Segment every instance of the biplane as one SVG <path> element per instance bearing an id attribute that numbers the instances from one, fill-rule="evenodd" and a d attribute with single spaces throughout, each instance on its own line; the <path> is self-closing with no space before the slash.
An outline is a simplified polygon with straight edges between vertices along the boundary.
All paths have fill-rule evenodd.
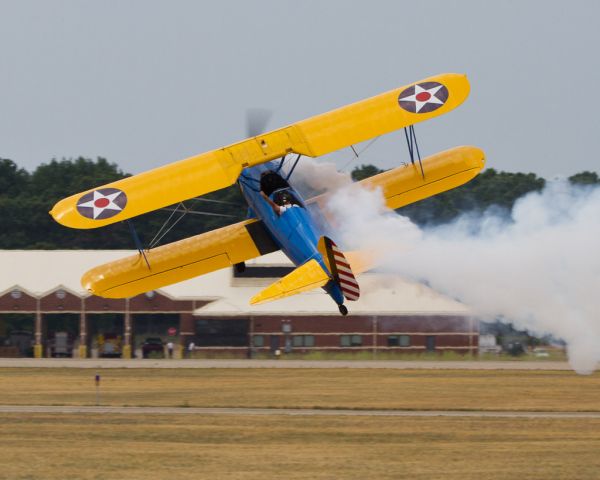
<path id="1" fill-rule="evenodd" d="M 328 293 L 344 316 L 348 311 L 344 301 L 358 300 L 361 291 L 356 276 L 374 267 L 373 257 L 365 252 L 347 251 L 331 237 L 331 220 L 324 210 L 326 199 L 323 195 L 305 200 L 292 185 L 294 168 L 303 156 L 317 157 L 345 148 L 353 148 L 357 144 L 403 128 L 412 161 L 359 182 L 365 188 L 381 190 L 388 208 L 396 209 L 456 187 L 475 177 L 484 166 L 484 151 L 472 146 L 461 146 L 421 159 L 414 130 L 415 124 L 446 113 L 460 105 L 467 97 L 470 87 L 466 75 L 452 73 L 435 76 L 266 133 L 257 133 L 246 140 L 80 193 L 59 201 L 50 212 L 57 222 L 70 228 L 91 229 L 131 219 L 139 215 L 186 201 L 237 183 L 248 205 L 247 218 L 241 222 L 151 249 L 143 249 L 137 240 L 139 253 L 92 269 L 83 275 L 82 284 L 90 293 L 107 298 L 129 297 L 227 267 L 243 269 L 246 261 L 279 250 L 283 251 L 297 268 L 250 299 L 251 304 L 274 300 L 321 287 Z"/>

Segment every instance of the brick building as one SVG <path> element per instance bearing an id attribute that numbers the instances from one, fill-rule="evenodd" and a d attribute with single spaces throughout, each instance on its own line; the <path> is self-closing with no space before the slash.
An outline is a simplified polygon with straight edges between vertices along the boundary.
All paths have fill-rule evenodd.
<path id="1" fill-rule="evenodd" d="M 232 355 L 245 356 L 256 353 L 330 351 L 353 352 L 417 352 L 449 350 L 473 355 L 478 349 L 479 324 L 466 306 L 441 295 L 426 287 L 390 275 L 364 274 L 359 278 L 362 294 L 359 302 L 348 302 L 349 316 L 341 317 L 331 299 L 319 290 L 256 306 L 249 306 L 248 300 L 260 290 L 291 270 L 292 266 L 281 253 L 274 253 L 248 263 L 246 271 L 240 275 L 227 269 L 128 299 L 104 299 L 85 292 L 79 284 L 80 275 L 92 266 L 131 254 L 123 251 L 0 251 L 0 355 L 26 355 L 47 356 L 57 352 L 58 332 L 70 337 L 73 355 L 86 356 L 97 354 L 104 341 L 117 337 L 122 348 L 115 353 L 127 358 L 134 354 L 146 337 L 153 336 L 185 346 L 192 341 L 201 352 L 227 352 Z"/>

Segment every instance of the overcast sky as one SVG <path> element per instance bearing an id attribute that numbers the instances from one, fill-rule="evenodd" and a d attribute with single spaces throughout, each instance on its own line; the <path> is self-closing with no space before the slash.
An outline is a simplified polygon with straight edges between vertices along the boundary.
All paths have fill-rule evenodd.
<path id="1" fill-rule="evenodd" d="M 417 126 L 422 153 L 429 154 L 457 145 L 473 144 L 486 150 L 488 167 L 510 171 L 532 171 L 545 177 L 587 170 L 599 171 L 600 115 L 600 1 L 448 1 L 325 1 L 278 0 L 234 1 L 150 1 L 0 0 L 0 155 L 30 170 L 53 158 L 102 156 L 135 173 L 244 139 L 246 109 L 262 106 L 274 110 L 269 130 L 442 72 L 465 72 L 473 85 L 467 102 L 453 112 Z M 379 140 L 357 163 L 372 163 L 386 169 L 408 159 L 403 137 L 396 133 Z M 350 150 L 332 156 L 342 166 L 352 157 Z"/>

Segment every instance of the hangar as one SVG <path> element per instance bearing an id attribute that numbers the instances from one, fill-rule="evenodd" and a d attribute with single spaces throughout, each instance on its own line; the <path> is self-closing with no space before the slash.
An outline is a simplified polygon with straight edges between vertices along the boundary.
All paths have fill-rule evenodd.
<path id="1" fill-rule="evenodd" d="M 128 358 L 140 353 L 140 345 L 149 337 L 170 341 L 181 347 L 176 352 L 179 356 L 192 341 L 199 355 L 255 356 L 277 352 L 303 354 L 317 351 L 366 352 L 375 356 L 381 352 L 402 352 L 453 351 L 463 354 L 477 354 L 480 324 L 467 307 L 424 286 L 394 276 L 375 273 L 360 276 L 362 294 L 359 300 L 348 305 L 351 314 L 342 318 L 329 297 L 319 290 L 251 307 L 248 302 L 253 295 L 293 268 L 283 253 L 277 252 L 249 262 L 244 272 L 226 269 L 128 299 L 106 299 L 94 296 L 83 290 L 79 282 L 82 272 L 98 264 L 129 255 L 131 251 L 55 250 L 2 250 L 0 256 L 0 355 L 5 356 L 109 356 Z"/>

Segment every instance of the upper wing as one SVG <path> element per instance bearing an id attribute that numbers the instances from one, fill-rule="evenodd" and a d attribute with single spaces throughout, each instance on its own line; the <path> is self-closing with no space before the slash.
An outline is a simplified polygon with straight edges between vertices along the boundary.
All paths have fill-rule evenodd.
<path id="1" fill-rule="evenodd" d="M 357 182 L 361 186 L 371 189 L 380 188 L 384 197 L 386 206 L 391 209 L 397 209 L 462 185 L 475 177 L 483 168 L 485 164 L 485 154 L 481 149 L 471 146 L 460 146 L 430 156 L 422 160 L 425 175 L 423 179 L 420 168 L 414 164 L 404 165 Z M 308 200 L 308 203 L 317 202 L 331 222 L 335 222 L 327 208 L 327 200 L 330 194 L 323 194 Z"/>
<path id="2" fill-rule="evenodd" d="M 181 161 L 71 196 L 57 203 L 50 212 L 57 222 L 73 228 L 96 228 L 123 220 L 223 188 L 235 183 L 243 168 L 259 164 L 292 153 L 316 157 L 431 118 L 445 113 L 461 104 L 467 97 L 470 88 L 466 75 L 454 74 L 441 74 L 296 123 L 284 128 L 251 138 L 236 144 L 185 159 Z"/>
<path id="3" fill-rule="evenodd" d="M 146 253 L 150 269 L 140 254 L 134 255 L 93 268 L 84 274 L 81 283 L 90 293 L 107 298 L 120 298 L 129 297 L 220 269 L 275 251 L 279 249 L 263 226 L 262 222 L 252 219 L 218 229 L 150 250 Z"/>

